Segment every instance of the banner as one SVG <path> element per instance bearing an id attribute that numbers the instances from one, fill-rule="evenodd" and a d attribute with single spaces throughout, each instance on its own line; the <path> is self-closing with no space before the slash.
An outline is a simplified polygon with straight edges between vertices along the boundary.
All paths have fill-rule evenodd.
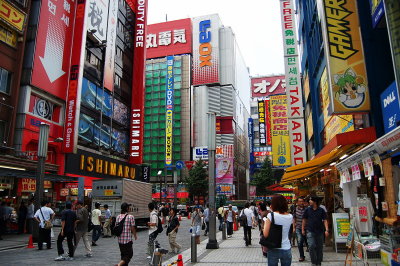
<path id="1" fill-rule="evenodd" d="M 105 55 L 104 74 L 104 87 L 110 91 L 113 91 L 114 85 L 114 75 L 116 47 L 117 28 L 117 24 L 118 18 L 117 19 L 118 11 L 118 0 L 110 0 L 109 6 L 107 34 L 107 43 Z"/>
<path id="2" fill-rule="evenodd" d="M 362 112 L 368 112 L 370 108 L 369 90 L 363 53 L 358 15 L 356 5 L 356 1 L 344 0 L 322 0 L 323 8 L 320 4 L 319 10 L 323 29 L 322 29 L 324 40 L 329 82 L 330 111 L 334 114 L 340 114 Z"/>
<path id="3" fill-rule="evenodd" d="M 285 166 L 291 166 L 290 142 L 288 122 L 287 111 L 287 99 L 286 95 L 270 96 L 271 127 L 272 139 L 272 159 L 273 157 L 272 165 L 276 167 Z"/>
<path id="4" fill-rule="evenodd" d="M 233 171 L 233 162 L 234 162 L 233 158 L 224 158 L 222 159 L 216 159 L 216 183 L 219 184 L 233 184 L 233 178 L 234 180 Z"/>
<path id="5" fill-rule="evenodd" d="M 266 129 L 267 143 L 268 145 L 272 145 L 271 125 L 271 119 L 269 99 L 265 100 L 265 109 Z"/>
<path id="6" fill-rule="evenodd" d="M 132 76 L 133 74 L 132 89 L 132 100 L 130 126 L 131 126 L 130 133 L 130 155 L 129 162 L 135 164 L 142 164 L 143 160 L 143 138 L 144 116 L 145 70 L 146 53 L 145 42 L 147 18 L 147 0 L 136 0 L 135 29 L 134 47 L 133 52 L 134 56 L 133 63 L 133 69 Z"/>
<path id="7" fill-rule="evenodd" d="M 383 92 L 382 92 L 380 97 L 381 101 L 381 106 L 383 118 L 385 133 L 387 133 L 394 129 L 398 126 L 398 121 L 400 121 L 400 115 L 399 96 L 395 81 L 393 83 Z"/>
<path id="8" fill-rule="evenodd" d="M 251 81 L 251 87 L 252 97 L 265 97 L 263 98 L 273 95 L 286 93 L 286 89 L 285 91 L 286 85 L 285 76 L 270 76 L 268 77 L 252 78 Z"/>
<path id="9" fill-rule="evenodd" d="M 12 4 L 5 0 L 0 0 L 0 20 L 4 22 L 17 31 L 22 34 L 25 27 L 27 16 L 25 13 L 18 8 Z"/>
<path id="10" fill-rule="evenodd" d="M 167 76 L 166 99 L 166 111 L 165 115 L 166 119 L 166 124 L 165 135 L 166 133 L 165 142 L 165 165 L 169 167 L 172 163 L 172 157 L 173 135 L 173 119 L 174 97 L 174 81 L 173 72 L 174 56 L 167 56 Z"/>
<path id="11" fill-rule="evenodd" d="M 266 138 L 267 132 L 266 134 L 265 109 L 265 103 L 263 100 L 259 100 L 258 103 L 258 109 L 259 127 L 259 132 L 260 146 L 265 146 L 266 144 Z"/>

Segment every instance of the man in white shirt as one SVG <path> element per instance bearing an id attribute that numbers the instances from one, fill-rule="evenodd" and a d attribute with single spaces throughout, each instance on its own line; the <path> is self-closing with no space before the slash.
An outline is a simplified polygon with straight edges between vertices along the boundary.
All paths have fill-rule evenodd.
<path id="1" fill-rule="evenodd" d="M 254 212 L 249 208 L 250 206 L 251 205 L 247 202 L 245 205 L 245 209 L 243 209 L 241 214 L 240 217 L 244 217 L 243 214 L 247 217 L 246 218 L 244 222 L 242 220 L 244 231 L 244 237 L 246 246 L 251 245 L 251 233 L 252 227 L 254 223 Z"/>
<path id="2" fill-rule="evenodd" d="M 92 239 L 92 246 L 97 246 L 96 241 L 97 243 L 97 241 L 101 235 L 101 225 L 100 220 L 101 212 L 99 208 L 100 208 L 100 203 L 96 202 L 95 205 L 95 209 L 92 211 L 91 220 L 93 224 Z"/>
<path id="3" fill-rule="evenodd" d="M 110 209 L 108 208 L 108 204 L 104 204 L 105 216 L 104 214 L 105 221 L 103 227 L 103 237 L 105 238 L 110 237 L 112 236 L 111 231 L 111 223 L 112 215 Z"/>
<path id="4" fill-rule="evenodd" d="M 150 222 L 148 222 L 149 229 L 148 231 L 149 235 L 148 248 L 148 253 L 147 251 L 148 257 L 146 258 L 151 259 L 152 256 L 154 251 L 154 241 L 155 241 L 158 234 L 157 230 L 158 226 L 158 221 L 159 223 L 157 211 L 155 210 L 155 206 L 153 202 L 152 202 L 148 204 L 148 208 L 150 213 Z"/>
<path id="5" fill-rule="evenodd" d="M 209 217 L 210 215 L 209 204 L 207 204 L 203 214 L 204 221 L 206 225 L 206 227 L 205 231 L 204 236 L 208 236 L 207 235 L 209 231 Z"/>
<path id="6" fill-rule="evenodd" d="M 34 216 L 34 218 L 39 224 L 39 232 L 38 249 L 41 250 L 43 249 L 43 242 L 46 242 L 47 246 L 47 249 L 51 249 L 51 229 L 45 229 L 45 221 L 51 221 L 53 220 L 55 215 L 54 211 L 50 208 L 50 204 L 48 201 L 44 200 L 41 204 L 41 208 L 37 210 Z"/>

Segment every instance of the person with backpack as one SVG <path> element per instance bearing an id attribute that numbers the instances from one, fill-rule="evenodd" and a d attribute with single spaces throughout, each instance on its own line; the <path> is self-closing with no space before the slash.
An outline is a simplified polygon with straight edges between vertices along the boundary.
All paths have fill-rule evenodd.
<path id="1" fill-rule="evenodd" d="M 92 254 L 90 242 L 88 238 L 88 228 L 89 214 L 87 208 L 85 207 L 84 206 L 82 201 L 77 201 L 76 206 L 75 204 L 76 210 L 77 218 L 76 222 L 75 241 L 74 253 L 82 237 L 85 248 L 86 252 L 86 257 L 92 257 Z"/>
<path id="2" fill-rule="evenodd" d="M 149 230 L 148 229 L 149 234 L 148 249 L 148 259 L 151 259 L 152 255 L 154 251 L 154 242 L 156 239 L 159 233 L 161 233 L 163 229 L 162 226 L 161 221 L 155 209 L 155 206 L 153 202 L 149 202 L 148 207 L 150 214 L 150 222 L 148 222 Z"/>
<path id="3" fill-rule="evenodd" d="M 170 215 L 168 223 L 167 231 L 166 233 L 168 237 L 170 246 L 171 248 L 171 252 L 178 254 L 179 252 L 180 254 L 181 245 L 179 245 L 176 241 L 176 236 L 180 225 L 179 220 L 177 216 L 177 209 L 175 208 L 171 208 L 170 211 Z M 176 248 L 176 252 L 175 253 L 175 248 Z"/>
<path id="4" fill-rule="evenodd" d="M 133 256 L 133 247 L 132 249 L 133 242 L 133 238 L 137 241 L 137 236 L 135 226 L 135 221 L 133 216 L 128 213 L 131 204 L 125 202 L 121 204 L 121 214 L 117 216 L 116 220 L 116 224 L 113 231 L 118 238 L 118 242 L 121 256 L 121 261 L 116 265 L 120 266 L 124 265 L 128 265 Z"/>
<path id="5" fill-rule="evenodd" d="M 250 205 L 248 202 L 245 204 L 245 208 L 242 211 L 240 215 L 241 224 L 243 225 L 244 233 L 245 246 L 251 245 L 251 233 L 252 227 L 255 221 L 254 217 L 254 213 L 252 209 L 251 211 Z"/>

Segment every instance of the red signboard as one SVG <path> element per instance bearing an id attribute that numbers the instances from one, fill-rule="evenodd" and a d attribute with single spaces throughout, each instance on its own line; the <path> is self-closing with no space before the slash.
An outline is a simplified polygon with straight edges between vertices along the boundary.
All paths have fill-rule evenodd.
<path id="1" fill-rule="evenodd" d="M 74 40 L 72 48 L 71 66 L 68 87 L 68 94 L 66 104 L 66 114 L 64 132 L 64 136 L 63 149 L 65 153 L 71 153 L 75 152 L 78 138 L 78 125 L 80 105 L 82 82 L 84 63 L 84 58 L 86 38 L 86 34 L 87 34 L 85 22 L 86 18 L 86 10 L 87 8 L 85 0 L 78 0 L 77 4 L 76 15 L 74 30 Z"/>
<path id="2" fill-rule="evenodd" d="M 130 145 L 129 149 L 130 155 L 129 162 L 135 164 L 142 164 L 143 156 L 143 138 L 144 116 L 144 103 L 145 81 L 145 64 L 146 56 L 145 39 L 146 33 L 147 11 L 147 0 L 137 0 L 136 3 L 135 29 L 134 50 L 134 58 L 132 90 L 132 106 L 130 122 L 131 129 L 130 130 Z"/>
<path id="3" fill-rule="evenodd" d="M 281 94 L 285 94 L 285 89 L 286 85 L 285 80 L 285 76 L 273 76 L 269 77 L 251 78 L 251 87 L 252 97 L 268 97 L 271 95 Z"/>
<path id="4" fill-rule="evenodd" d="M 195 161 L 185 161 L 185 162 L 186 167 L 189 171 L 195 163 Z"/>
<path id="5" fill-rule="evenodd" d="M 68 82 L 68 77 L 70 65 L 71 47 L 75 15 L 75 1 L 71 0 L 56 1 L 54 0 L 50 0 L 42 2 L 40 13 L 40 20 L 38 24 L 38 32 L 36 40 L 35 51 L 31 84 L 36 87 L 40 88 L 64 100 L 66 99 L 66 89 Z"/>
<path id="6" fill-rule="evenodd" d="M 164 57 L 168 55 L 191 54 L 192 52 L 192 28 L 191 19 L 183 19 L 179 20 L 149 25 L 148 25 L 146 38 L 147 58 L 153 58 Z"/>
<path id="7" fill-rule="evenodd" d="M 216 117 L 216 133 L 219 134 L 234 134 L 234 124 L 232 115 L 227 117 Z"/>

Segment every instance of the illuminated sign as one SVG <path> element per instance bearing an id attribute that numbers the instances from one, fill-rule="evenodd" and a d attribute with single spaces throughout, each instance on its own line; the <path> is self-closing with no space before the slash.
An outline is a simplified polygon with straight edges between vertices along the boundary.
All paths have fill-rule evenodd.
<path id="1" fill-rule="evenodd" d="M 0 0 L 0 19 L 6 23 L 13 28 L 22 33 L 25 25 L 26 15 L 25 13 L 7 1 L 3 0 Z"/>
<path id="2" fill-rule="evenodd" d="M 166 133 L 165 142 L 165 165 L 170 166 L 172 163 L 172 157 L 173 135 L 173 119 L 174 97 L 174 81 L 173 72 L 174 56 L 167 56 L 167 76 L 166 99 L 166 111 L 165 115 L 166 119 L 166 124 L 165 135 Z"/>
<path id="3" fill-rule="evenodd" d="M 259 126 L 259 133 L 260 145 L 264 145 L 265 146 L 267 142 L 267 131 L 266 126 L 265 107 L 265 103 L 262 99 L 261 101 L 258 101 L 258 108 Z"/>

